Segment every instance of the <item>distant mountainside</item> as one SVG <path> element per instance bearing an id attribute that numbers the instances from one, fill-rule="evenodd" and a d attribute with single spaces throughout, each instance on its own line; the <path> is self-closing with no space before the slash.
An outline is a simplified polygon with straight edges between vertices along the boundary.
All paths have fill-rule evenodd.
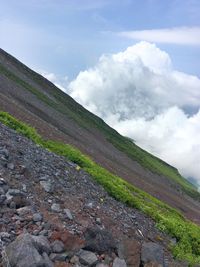
<path id="1" fill-rule="evenodd" d="M 145 151 L 132 142 L 129 138 L 123 136 L 109 126 L 101 119 L 88 111 L 46 79 L 32 70 L 4 51 L 0 49 L 0 110 L 8 112 L 17 118 L 36 128 L 40 135 L 44 138 L 71 144 L 79 149 L 90 157 L 97 163 L 112 173 L 121 177 L 130 183 L 182 212 L 188 218 L 200 224 L 200 211 L 199 207 L 200 195 L 195 186 L 181 176 L 175 168 Z"/>

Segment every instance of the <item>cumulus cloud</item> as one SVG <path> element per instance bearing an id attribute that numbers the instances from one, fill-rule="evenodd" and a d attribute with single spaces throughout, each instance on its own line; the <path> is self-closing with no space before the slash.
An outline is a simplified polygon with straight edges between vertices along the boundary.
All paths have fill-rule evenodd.
<path id="1" fill-rule="evenodd" d="M 130 31 L 126 31 L 118 33 L 119 36 L 126 37 L 132 39 L 139 40 L 143 40 L 151 42 L 165 43 L 193 45 L 200 45 L 200 27 L 176 27 L 178 28 L 174 28 L 154 29 L 148 30 Z"/>
<path id="2" fill-rule="evenodd" d="M 116 129 L 122 134 L 133 138 L 139 145 L 178 168 L 185 177 L 194 177 L 200 183 L 200 166 L 197 161 L 200 157 L 200 140 L 198 137 L 200 133 L 200 78 L 174 70 L 170 57 L 167 53 L 159 49 L 156 45 L 145 42 L 141 42 L 131 47 L 128 47 L 125 51 L 115 54 L 102 56 L 96 66 L 85 71 L 80 72 L 76 79 L 69 84 L 69 90 L 72 97 L 91 111 L 101 117 L 110 125 Z"/>

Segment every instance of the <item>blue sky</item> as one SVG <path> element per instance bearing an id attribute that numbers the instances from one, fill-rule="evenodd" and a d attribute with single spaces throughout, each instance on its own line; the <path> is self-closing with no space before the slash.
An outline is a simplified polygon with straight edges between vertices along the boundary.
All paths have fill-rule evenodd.
<path id="1" fill-rule="evenodd" d="M 80 71 L 94 65 L 97 61 L 100 55 L 110 53 L 115 53 L 123 50 L 137 42 L 137 40 L 118 35 L 117 33 L 126 31 L 134 31 L 186 27 L 200 27 L 200 0 L 143 0 L 139 1 L 135 0 L 72 0 L 6 0 L 8 1 L 0 0 L 0 43 L 2 48 L 11 53 L 30 66 L 36 69 L 41 69 L 61 75 L 67 75 L 71 81 Z M 160 48 L 169 53 L 176 68 L 182 71 L 200 76 L 200 44 L 184 44 L 162 43 L 156 42 Z"/>
<path id="2" fill-rule="evenodd" d="M 122 134 L 131 137 L 142 147 L 176 167 L 186 177 L 193 177 L 200 187 L 200 85 L 200 0 L 5 0 L 0 0 L 0 46 L 26 64 L 46 77 L 72 96 L 77 101 L 94 113 L 101 117 L 110 125 Z"/>

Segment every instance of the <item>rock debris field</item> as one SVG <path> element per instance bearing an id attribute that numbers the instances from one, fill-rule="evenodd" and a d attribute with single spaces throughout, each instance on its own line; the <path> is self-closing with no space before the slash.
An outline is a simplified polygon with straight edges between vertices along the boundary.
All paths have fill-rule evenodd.
<path id="1" fill-rule="evenodd" d="M 136 209 L 130 208 L 110 197 L 103 188 L 99 185 L 86 173 L 75 164 L 42 148 L 0 123 L 0 256 L 0 267 L 7 267 L 107 267 L 130 267 L 187 266 L 187 264 L 174 261 L 168 249 L 170 244 L 177 241 L 170 238 L 157 230 L 153 221 Z"/>

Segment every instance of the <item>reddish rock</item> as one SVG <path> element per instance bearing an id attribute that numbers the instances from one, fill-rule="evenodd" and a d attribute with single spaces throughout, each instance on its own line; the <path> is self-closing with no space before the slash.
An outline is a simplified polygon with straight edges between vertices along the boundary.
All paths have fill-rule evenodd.
<path id="1" fill-rule="evenodd" d="M 54 267 L 70 267 L 73 266 L 69 263 L 65 262 L 60 262 L 56 261 L 54 264 Z"/>
<path id="2" fill-rule="evenodd" d="M 65 230 L 60 230 L 62 231 L 54 231 L 51 236 L 51 240 L 53 241 L 56 240 L 60 240 L 64 243 L 65 247 L 65 250 L 70 251 L 76 251 L 84 247 L 84 240 L 83 240 L 76 236 L 72 234 Z"/>
<path id="3" fill-rule="evenodd" d="M 141 245 L 138 241 L 134 240 L 131 240 L 128 239 L 124 240 L 120 243 L 118 251 L 119 257 L 125 259 L 126 262 L 128 267 L 139 267 L 140 265 L 140 259 L 141 249 Z M 154 267 L 153 265 L 152 267 Z"/>

